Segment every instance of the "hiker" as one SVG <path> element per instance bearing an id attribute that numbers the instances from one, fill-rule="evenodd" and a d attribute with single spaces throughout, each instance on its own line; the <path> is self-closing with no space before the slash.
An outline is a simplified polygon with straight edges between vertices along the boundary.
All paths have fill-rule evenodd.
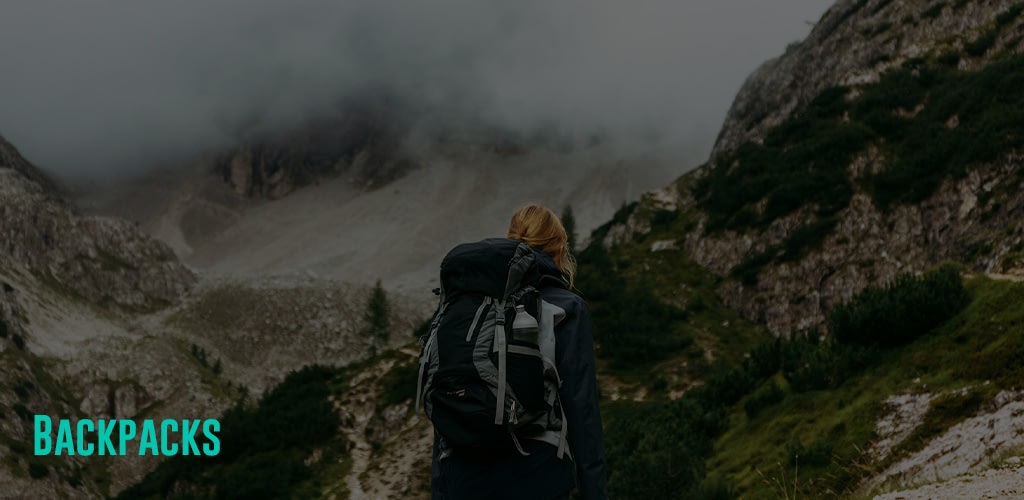
<path id="1" fill-rule="evenodd" d="M 576 268 L 563 224 L 550 209 L 530 204 L 513 213 L 506 238 L 494 238 L 455 247 L 441 264 L 441 303 L 425 342 L 420 368 L 424 407 L 435 429 L 431 479 L 433 499 L 544 499 L 567 498 L 575 486 L 586 500 L 607 498 L 606 473 L 589 314 L 585 302 L 572 291 Z"/>

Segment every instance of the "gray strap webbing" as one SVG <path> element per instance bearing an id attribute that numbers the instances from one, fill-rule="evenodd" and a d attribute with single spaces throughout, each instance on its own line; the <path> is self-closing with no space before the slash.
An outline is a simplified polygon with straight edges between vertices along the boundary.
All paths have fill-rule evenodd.
<path id="1" fill-rule="evenodd" d="M 503 425 L 504 415 L 504 403 L 505 399 L 507 378 L 506 339 L 505 333 L 504 302 L 499 300 L 495 305 L 496 321 L 494 340 L 494 349 L 498 356 L 497 391 L 496 398 L 495 425 Z"/>
<path id="2" fill-rule="evenodd" d="M 546 443 L 553 446 L 558 447 L 561 441 L 559 432 L 551 431 L 547 431 L 541 434 L 533 436 L 525 436 L 524 439 L 529 439 Z M 566 448 L 565 453 L 572 461 L 573 456 L 570 450 Z"/>
<path id="3" fill-rule="evenodd" d="M 561 419 L 561 428 L 558 437 L 557 443 L 553 443 L 546 439 L 541 439 L 558 447 L 557 457 L 560 459 L 565 455 L 568 450 L 566 449 L 567 441 L 567 420 L 565 415 L 564 408 L 560 400 L 559 389 L 562 383 L 556 367 L 550 360 L 542 358 L 550 367 L 555 376 L 558 385 L 548 398 L 547 403 L 552 406 L 557 402 L 560 411 Z"/>
<path id="4" fill-rule="evenodd" d="M 413 411 L 418 411 L 421 402 L 423 387 L 423 377 L 428 357 L 428 351 L 431 346 L 431 341 L 433 337 L 429 337 L 420 358 L 416 396 Z"/>
<path id="5" fill-rule="evenodd" d="M 471 324 L 467 333 L 466 340 L 467 342 L 471 340 L 474 330 L 475 330 L 481 316 L 487 305 L 491 303 L 493 299 L 490 297 L 485 297 L 485 298 L 477 310 L 473 320 Z"/>
<path id="6" fill-rule="evenodd" d="M 559 400 L 559 407 L 561 415 L 561 427 L 557 454 L 557 458 L 561 459 L 566 453 L 567 437 L 567 421 L 563 406 Z"/>
<path id="7" fill-rule="evenodd" d="M 429 349 L 432 347 L 433 341 L 436 337 L 436 332 L 438 324 L 448 305 L 448 303 L 445 299 L 442 292 L 440 302 L 429 330 L 427 340 L 421 353 L 416 395 L 413 411 L 417 411 L 422 400 L 423 384 L 423 376 L 425 371 L 425 367 L 429 359 Z"/>
<path id="8" fill-rule="evenodd" d="M 559 390 L 561 386 L 562 382 L 558 373 L 557 368 L 552 361 L 545 358 L 542 358 L 545 363 L 547 363 L 555 377 L 557 384 L 556 388 L 552 391 L 550 395 L 546 401 L 549 406 L 553 407 L 556 401 L 559 397 Z"/>
<path id="9" fill-rule="evenodd" d="M 509 353 L 521 354 L 526 355 L 534 356 L 540 358 L 542 357 L 540 351 L 537 349 L 522 346 L 514 345 L 509 345 L 507 349 Z"/>

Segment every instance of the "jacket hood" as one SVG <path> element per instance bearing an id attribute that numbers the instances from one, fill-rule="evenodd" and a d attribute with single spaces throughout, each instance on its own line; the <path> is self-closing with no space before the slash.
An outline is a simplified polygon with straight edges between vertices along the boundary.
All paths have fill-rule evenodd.
<path id="1" fill-rule="evenodd" d="M 522 241 L 505 238 L 491 238 L 477 242 L 458 245 L 447 254 L 441 264 L 441 285 L 446 294 L 463 293 L 478 293 L 497 298 L 503 298 L 507 292 L 524 285 L 545 286 L 555 285 L 565 288 L 566 284 L 559 269 L 549 255 L 527 245 Z"/>

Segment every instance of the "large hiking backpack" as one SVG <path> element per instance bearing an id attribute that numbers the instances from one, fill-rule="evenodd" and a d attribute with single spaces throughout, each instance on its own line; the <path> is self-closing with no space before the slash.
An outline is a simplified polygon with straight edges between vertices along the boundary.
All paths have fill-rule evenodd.
<path id="1" fill-rule="evenodd" d="M 457 246 L 442 260 L 440 301 L 421 350 L 416 408 L 422 398 L 424 409 L 446 446 L 461 453 L 473 454 L 515 449 L 526 455 L 519 440 L 523 438 L 539 439 L 558 446 L 558 458 L 565 453 L 566 422 L 558 400 L 559 379 L 555 365 L 555 341 L 550 309 L 546 310 L 539 289 L 544 278 L 537 264 L 538 255 L 526 244 L 515 240 L 495 238 Z M 551 426 L 561 427 L 559 431 L 550 431 Z"/>

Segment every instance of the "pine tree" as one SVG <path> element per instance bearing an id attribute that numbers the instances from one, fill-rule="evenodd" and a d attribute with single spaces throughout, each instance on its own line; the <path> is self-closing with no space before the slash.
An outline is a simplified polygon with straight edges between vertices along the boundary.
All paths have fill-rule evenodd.
<path id="1" fill-rule="evenodd" d="M 575 252 L 576 248 L 575 225 L 575 219 L 571 205 L 566 205 L 561 216 L 561 220 L 567 234 L 569 248 L 571 252 Z"/>
<path id="2" fill-rule="evenodd" d="M 365 335 L 369 337 L 375 346 L 382 345 L 387 341 L 390 328 L 390 308 L 385 290 L 383 288 L 380 279 L 378 279 L 375 286 L 372 291 L 364 314 L 365 330 Z"/>

